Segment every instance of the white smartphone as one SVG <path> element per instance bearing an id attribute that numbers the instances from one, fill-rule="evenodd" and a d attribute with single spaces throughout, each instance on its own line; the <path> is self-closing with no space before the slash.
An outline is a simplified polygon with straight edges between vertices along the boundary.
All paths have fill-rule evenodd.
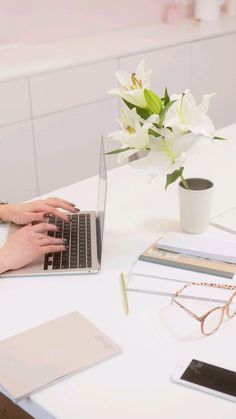
<path id="1" fill-rule="evenodd" d="M 171 378 L 175 382 L 196 389 L 236 402 L 236 372 L 213 365 L 194 359 L 190 361 L 181 363 L 174 372 Z"/>

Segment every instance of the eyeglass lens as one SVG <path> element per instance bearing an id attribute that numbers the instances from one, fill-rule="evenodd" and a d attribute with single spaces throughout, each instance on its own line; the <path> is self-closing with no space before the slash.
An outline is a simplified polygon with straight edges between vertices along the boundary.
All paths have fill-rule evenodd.
<path id="1" fill-rule="evenodd" d="M 217 330 L 221 323 L 223 319 L 224 312 L 221 307 L 218 307 L 214 309 L 205 317 L 202 327 L 202 330 L 205 335 L 208 335 L 213 333 Z"/>

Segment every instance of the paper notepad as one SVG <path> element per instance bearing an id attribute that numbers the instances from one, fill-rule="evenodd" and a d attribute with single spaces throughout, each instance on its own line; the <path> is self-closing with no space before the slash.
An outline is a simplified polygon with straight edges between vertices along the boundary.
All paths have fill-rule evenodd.
<path id="1" fill-rule="evenodd" d="M 232 233 L 236 234 L 236 207 L 234 207 L 215 217 L 211 220 L 211 224 L 217 227 Z"/>
<path id="2" fill-rule="evenodd" d="M 104 361 L 111 357 L 120 353 L 122 349 L 93 324 L 77 312 L 73 312 L 66 315 L 4 340 L 0 342 L 0 380 L 1 384 L 16 401 L 20 400 L 56 381 Z"/>
<path id="3" fill-rule="evenodd" d="M 171 232 L 167 234 L 157 242 L 160 249 L 166 250 L 183 254 L 206 258 L 219 261 L 231 263 L 236 263 L 236 240 L 229 240 L 213 238 L 208 238 L 204 236 L 198 235 L 192 235 L 188 234 Z"/>
<path id="4" fill-rule="evenodd" d="M 186 283 L 196 282 L 215 283 L 228 285 L 229 284 L 235 286 L 235 278 L 232 279 L 215 277 L 204 273 L 195 272 L 168 266 L 161 265 L 153 263 L 149 263 L 138 260 L 134 265 L 129 273 L 126 287 L 128 291 L 142 292 L 166 296 L 173 296 L 176 292 L 179 289 Z M 225 302 L 229 296 L 229 291 L 222 289 L 213 289 L 206 287 L 189 287 L 186 292 L 186 296 L 196 299 L 218 302 Z"/>

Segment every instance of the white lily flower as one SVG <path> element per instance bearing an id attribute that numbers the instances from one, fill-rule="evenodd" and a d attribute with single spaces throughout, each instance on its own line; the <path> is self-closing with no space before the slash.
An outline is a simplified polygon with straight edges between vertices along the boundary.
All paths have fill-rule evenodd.
<path id="1" fill-rule="evenodd" d="M 123 152 L 119 153 L 118 159 L 119 163 L 123 161 L 133 154 L 134 154 L 141 150 L 145 150 L 150 149 L 150 141 L 148 132 L 152 125 L 151 123 L 146 123 L 142 124 L 141 118 L 137 113 L 135 107 L 131 110 L 127 108 L 121 110 L 121 119 L 118 121 L 122 129 L 109 134 L 108 137 L 114 140 L 118 141 L 122 144 L 122 148 L 130 147 L 132 150 L 127 150 Z"/>
<path id="2" fill-rule="evenodd" d="M 203 143 L 209 143 L 210 141 L 203 136 L 190 133 L 183 134 L 180 129 L 171 130 L 166 128 L 159 130 L 160 137 L 150 139 L 150 144 L 151 150 L 148 156 L 142 159 L 132 162 L 132 165 L 137 168 L 148 170 L 153 175 L 167 175 L 172 173 L 182 167 L 190 150 Z"/>
<path id="3" fill-rule="evenodd" d="M 160 175 L 167 175 L 166 187 L 180 176 L 183 180 L 182 170 L 188 154 L 198 146 L 204 144 L 212 144 L 215 137 L 215 128 L 211 120 L 207 115 L 210 98 L 214 95 L 204 95 L 199 105 L 188 89 L 183 94 L 175 94 L 170 97 L 166 88 L 163 100 L 154 92 L 150 92 L 150 87 L 151 70 L 145 70 L 145 63 L 143 60 L 138 66 L 134 73 L 129 73 L 121 71 L 117 72 L 116 76 L 120 86 L 107 92 L 119 96 L 128 104 L 127 109 L 121 111 L 121 119 L 119 120 L 120 130 L 111 133 L 109 137 L 118 141 L 121 145 L 121 149 L 113 151 L 118 154 L 118 161 L 121 162 L 140 151 L 145 150 L 145 157 L 131 162 L 132 167 L 148 170 L 150 178 Z M 176 176 L 168 177 L 172 173 L 179 171 Z M 149 90 L 146 94 L 147 100 L 144 95 L 145 89 Z M 128 108 L 133 105 L 132 111 Z M 138 109 L 142 107 L 142 112 Z"/>
<path id="4" fill-rule="evenodd" d="M 129 73 L 121 71 L 116 72 L 116 77 L 119 82 L 122 86 L 119 88 L 115 88 L 108 91 L 108 94 L 117 95 L 121 97 L 128 102 L 134 105 L 142 108 L 146 108 L 147 106 L 146 100 L 144 94 L 144 89 L 150 89 L 150 81 L 152 70 L 145 70 L 145 63 L 143 59 L 140 63 L 134 73 Z"/>
<path id="5" fill-rule="evenodd" d="M 177 101 L 171 106 L 166 115 L 164 123 L 164 127 L 174 127 L 178 126 L 183 132 L 189 131 L 195 134 L 204 136 L 213 139 L 215 133 L 215 129 L 213 124 L 209 117 L 206 114 L 208 110 L 209 104 L 209 99 L 214 95 L 204 95 L 200 104 L 197 106 L 195 99 L 192 95 L 188 89 L 182 94 L 176 94 L 171 96 L 171 100 Z"/>

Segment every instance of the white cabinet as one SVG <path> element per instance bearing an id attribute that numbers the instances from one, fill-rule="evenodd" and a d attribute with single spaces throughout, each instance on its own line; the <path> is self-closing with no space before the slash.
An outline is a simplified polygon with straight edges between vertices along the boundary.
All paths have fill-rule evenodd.
<path id="1" fill-rule="evenodd" d="M 30 101 L 29 97 L 28 80 L 24 79 L 5 82 L 0 83 L 0 126 L 9 124 L 28 119 L 31 117 Z"/>
<path id="2" fill-rule="evenodd" d="M 193 43 L 191 50 L 191 89 L 198 99 L 205 93 L 216 93 L 216 96 L 211 99 L 209 113 L 216 127 L 219 128 L 236 122 L 235 100 L 236 92 L 236 34 L 232 35 L 227 35 Z"/>
<path id="3" fill-rule="evenodd" d="M 147 52 L 148 41 L 146 47 L 140 46 L 140 52 L 133 55 L 115 57 L 115 53 L 106 60 L 51 72 L 11 81 L 0 83 L 0 175 L 2 180 L 0 197 L 14 201 L 29 199 L 39 193 L 46 193 L 97 173 L 98 169 L 100 137 L 118 128 L 116 121 L 121 100 L 107 96 L 107 91 L 116 85 L 115 72 L 118 68 L 132 73 L 143 59 L 146 63 L 146 68 L 152 68 L 151 89 L 162 96 L 167 85 L 170 94 L 181 92 L 189 87 L 198 100 L 206 93 L 217 93 L 212 99 L 209 113 L 217 128 L 236 122 L 235 102 L 236 88 L 236 33 L 216 35 L 210 35 L 205 39 L 193 41 L 190 37 L 187 42 L 174 46 L 165 47 Z M 106 156 L 108 169 L 116 165 L 117 156 Z M 118 147 L 120 143 L 104 140 L 107 151 Z"/>
<path id="4" fill-rule="evenodd" d="M 152 68 L 151 89 L 153 90 L 161 96 L 163 95 L 166 86 L 167 86 L 170 94 L 175 93 L 180 93 L 185 89 L 189 87 L 190 79 L 190 45 L 183 45 L 181 46 L 171 47 L 150 52 L 146 52 L 128 57 L 119 59 L 119 69 L 126 71 L 131 71 L 135 72 L 137 66 L 144 58 L 147 69 Z"/>
<path id="5" fill-rule="evenodd" d="M 28 199 L 37 195 L 37 186 L 36 179 L 35 162 L 33 146 L 32 130 L 30 122 L 22 122 L 9 126 L 0 128 L 0 180 L 0 198 L 5 199 L 11 202 L 16 202 Z"/>
<path id="6" fill-rule="evenodd" d="M 116 99 L 111 99 L 96 103 L 38 118 L 33 121 L 36 145 L 36 158 L 38 167 L 39 183 L 39 192 L 43 193 L 51 191 L 93 175 L 98 174 L 99 151 L 101 135 L 105 136 L 112 130 L 116 129 L 116 125 L 115 121 L 118 109 L 118 104 Z M 111 156 L 107 157 L 108 168 L 113 164 L 114 160 Z M 113 143 L 110 148 L 114 147 Z"/>
<path id="7" fill-rule="evenodd" d="M 114 74 L 117 68 L 116 60 L 111 60 L 103 62 L 67 69 L 56 71 L 38 76 L 32 77 L 30 79 L 32 101 L 33 117 L 37 116 L 44 115 L 62 110 L 68 109 L 100 100 L 105 99 L 107 91 L 114 83 Z"/>

